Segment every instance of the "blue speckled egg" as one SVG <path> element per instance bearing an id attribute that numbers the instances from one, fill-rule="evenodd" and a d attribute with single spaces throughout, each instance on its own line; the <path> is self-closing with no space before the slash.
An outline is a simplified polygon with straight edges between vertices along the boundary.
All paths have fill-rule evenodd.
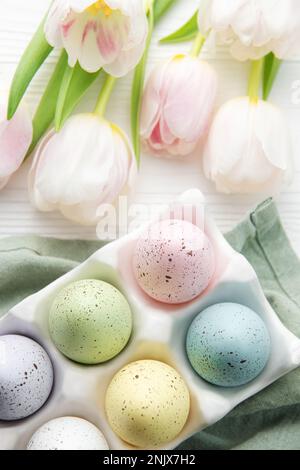
<path id="1" fill-rule="evenodd" d="M 215 385 L 226 387 L 235 387 L 243 385 L 255 379 L 264 369 L 269 359 L 271 346 L 269 334 L 265 325 L 259 316 L 247 307 L 233 303 L 222 303 L 211 306 L 199 314 L 190 326 L 187 337 L 186 346 L 189 361 L 197 373 L 205 380 Z"/>

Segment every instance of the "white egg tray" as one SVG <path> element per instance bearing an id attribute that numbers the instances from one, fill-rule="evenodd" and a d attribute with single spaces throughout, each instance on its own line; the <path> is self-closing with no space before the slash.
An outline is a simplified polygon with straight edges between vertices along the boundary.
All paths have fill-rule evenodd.
<path id="1" fill-rule="evenodd" d="M 162 361 L 172 366 L 183 376 L 190 391 L 191 409 L 187 423 L 178 438 L 164 446 L 166 450 L 173 449 L 194 434 L 219 420 L 239 404 L 300 365 L 300 341 L 282 324 L 265 297 L 255 272 L 246 259 L 231 248 L 207 213 L 202 194 L 195 189 L 187 192 L 159 218 L 168 220 L 172 214 L 184 214 L 185 219 L 198 225 L 204 230 L 214 247 L 217 263 L 215 278 L 204 293 L 193 301 L 182 305 L 167 305 L 151 300 L 137 285 L 132 268 L 132 253 L 137 239 L 144 227 L 102 248 L 81 265 L 13 308 L 0 321 L 0 334 L 19 334 L 31 337 L 44 347 L 52 359 L 55 375 L 54 388 L 46 404 L 31 417 L 15 422 L 0 422 L 0 449 L 25 449 L 30 437 L 41 425 L 54 418 L 62 416 L 79 416 L 95 424 L 104 434 L 111 450 L 133 450 L 130 446 L 116 436 L 110 427 L 106 417 L 104 404 L 106 390 L 113 376 L 125 365 L 135 360 L 150 359 Z M 128 346 L 118 357 L 104 364 L 96 366 L 81 366 L 65 358 L 55 347 L 49 335 L 48 326 L 49 309 L 54 298 L 61 289 L 73 281 L 91 278 L 99 279 L 115 285 L 126 297 L 132 308 L 134 319 L 134 330 Z M 259 314 L 268 328 L 271 339 L 271 356 L 267 366 L 259 377 L 248 385 L 237 388 L 222 388 L 211 385 L 200 378 L 194 371 L 188 361 L 185 350 L 185 341 L 188 328 L 195 316 L 208 306 L 222 302 L 236 302 L 249 307 Z"/>

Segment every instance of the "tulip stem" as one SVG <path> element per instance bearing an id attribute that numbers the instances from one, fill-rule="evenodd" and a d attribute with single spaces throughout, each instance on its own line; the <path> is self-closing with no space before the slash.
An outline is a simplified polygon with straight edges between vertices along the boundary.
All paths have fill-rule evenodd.
<path id="1" fill-rule="evenodd" d="M 249 80 L 248 91 L 248 95 L 251 101 L 256 102 L 258 101 L 259 97 L 259 93 L 261 82 L 263 72 L 264 60 L 265 59 L 261 59 L 256 61 L 252 61 L 252 63 Z"/>
<path id="2" fill-rule="evenodd" d="M 206 37 L 199 32 L 196 37 L 195 41 L 194 41 L 190 55 L 193 57 L 198 57 L 206 40 Z"/>
<path id="3" fill-rule="evenodd" d="M 152 11 L 154 0 L 145 0 L 145 10 L 147 14 L 148 14 L 151 9 Z"/>
<path id="4" fill-rule="evenodd" d="M 102 117 L 104 116 L 110 97 L 117 79 L 114 77 L 110 75 L 106 74 L 106 79 L 103 85 L 97 101 L 96 107 L 95 108 L 94 113 Z"/>

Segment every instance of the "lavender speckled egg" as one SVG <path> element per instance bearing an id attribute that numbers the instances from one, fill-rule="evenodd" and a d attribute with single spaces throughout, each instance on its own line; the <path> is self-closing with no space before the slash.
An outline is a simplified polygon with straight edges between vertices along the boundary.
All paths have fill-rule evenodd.
<path id="1" fill-rule="evenodd" d="M 107 390 L 105 404 L 108 420 L 114 432 L 126 442 L 139 448 L 155 448 L 173 440 L 179 435 L 186 423 L 190 409 L 190 397 L 186 384 L 178 372 L 168 365 L 159 361 L 147 360 L 142 360 L 126 365 L 115 375 Z"/>
<path id="2" fill-rule="evenodd" d="M 129 305 L 122 293 L 113 286 L 100 280 L 90 279 L 71 283 L 59 292 L 51 307 L 49 318 L 49 326 L 51 337 L 57 348 L 70 359 L 83 364 L 98 364 L 109 360 L 116 356 L 124 349 L 128 342 L 132 331 L 132 313 Z"/>
<path id="3" fill-rule="evenodd" d="M 133 267 L 136 279 L 141 288 L 151 297 L 160 302 L 171 304 L 179 304 L 190 301 L 198 296 L 207 288 L 213 277 L 215 270 L 215 257 L 213 248 L 206 234 L 196 226 L 188 222 L 180 220 L 167 220 L 151 225 L 148 229 L 137 241 L 133 258 Z"/>
<path id="4" fill-rule="evenodd" d="M 53 368 L 49 357 L 45 350 L 37 343 L 31 339 L 27 337 L 16 335 L 0 336 L 0 420 L 10 421 L 22 419 L 31 415 L 42 407 L 50 395 L 53 384 Z"/>
<path id="5" fill-rule="evenodd" d="M 253 380 L 263 371 L 269 359 L 271 346 L 269 333 L 262 319 L 248 307 L 233 303 L 222 303 L 211 306 L 199 314 L 190 326 L 187 337 L 186 346 L 188 357 L 192 366 L 201 377 L 212 384 L 225 387 L 235 387 L 244 385 Z"/>
<path id="6" fill-rule="evenodd" d="M 75 417 L 61 417 L 52 420 L 46 423 L 37 430 L 31 438 L 27 446 L 27 450 L 108 450 L 109 448 L 105 438 L 98 428 L 91 423 L 83 419 Z"/>

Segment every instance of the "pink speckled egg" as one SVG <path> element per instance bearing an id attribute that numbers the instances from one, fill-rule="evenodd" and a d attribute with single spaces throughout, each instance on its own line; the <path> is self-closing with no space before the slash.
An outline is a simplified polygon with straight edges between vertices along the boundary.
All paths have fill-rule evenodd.
<path id="1" fill-rule="evenodd" d="M 200 295 L 208 286 L 215 272 L 215 259 L 213 247 L 205 233 L 196 226 L 188 222 L 180 220 L 167 220 L 151 225 L 145 233 L 141 235 L 136 244 L 133 259 L 133 268 L 138 284 L 148 295 L 158 301 L 170 304 L 178 304 L 190 301 Z"/>

